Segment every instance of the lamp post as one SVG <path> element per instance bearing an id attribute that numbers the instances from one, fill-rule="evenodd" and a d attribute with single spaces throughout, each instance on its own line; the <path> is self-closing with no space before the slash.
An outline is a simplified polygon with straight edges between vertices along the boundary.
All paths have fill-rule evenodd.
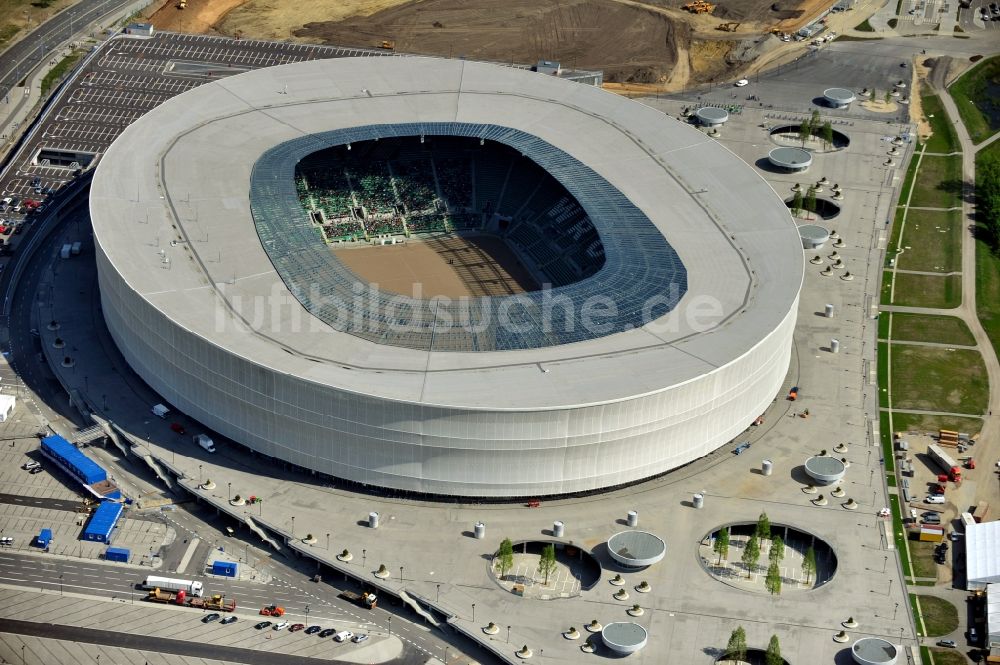
<path id="1" fill-rule="evenodd" d="M 436 584 L 436 602 L 440 603 L 439 602 L 440 596 L 440 584 Z"/>
<path id="2" fill-rule="evenodd" d="M 507 643 L 509 643 L 510 639 L 510 635 L 511 627 L 509 624 L 507 627 Z"/>
<path id="3" fill-rule="evenodd" d="M 884 556 L 884 562 L 883 569 L 882 573 L 884 574 L 886 570 L 887 561 L 888 557 L 886 556 Z"/>
<path id="4" fill-rule="evenodd" d="M 294 514 L 291 518 L 292 536 L 294 539 L 295 535 L 295 525 L 294 527 L 295 521 L 295 517 Z"/>
<path id="5" fill-rule="evenodd" d="M 874 469 L 871 469 L 870 472 L 869 482 L 869 486 L 871 486 L 873 478 L 874 473 Z"/>
<path id="6" fill-rule="evenodd" d="M 475 622 L 475 610 L 476 604 L 474 603 L 472 603 L 472 621 Z"/>
<path id="7" fill-rule="evenodd" d="M 891 595 L 891 590 L 893 579 L 890 578 L 889 580 L 887 596 L 890 595 Z"/>
<path id="8" fill-rule="evenodd" d="M 59 576 L 60 592 L 61 597 L 63 594 L 63 574 L 60 574 Z"/>
<path id="9" fill-rule="evenodd" d="M 203 465 L 199 463 L 199 484 L 202 484 L 202 480 L 203 472 L 202 473 Z"/>
<path id="10" fill-rule="evenodd" d="M 391 621 L 392 617 L 393 616 L 389 615 L 387 620 L 388 624 L 388 634 L 391 638 Z"/>
<path id="11" fill-rule="evenodd" d="M 893 620 L 895 620 L 898 610 L 899 605 L 898 601 L 895 605 L 894 611 Z"/>
<path id="12" fill-rule="evenodd" d="M 402 566 L 400 566 L 400 581 L 402 582 L 404 578 L 403 573 L 404 575 L 404 567 Z"/>
<path id="13" fill-rule="evenodd" d="M 228 500 L 230 501 L 232 500 L 231 493 L 231 482 L 227 482 L 228 492 Z"/>
<path id="14" fill-rule="evenodd" d="M 447 665 L 448 661 L 448 658 L 450 646 L 446 646 L 445 651 L 444 665 Z"/>
<path id="15" fill-rule="evenodd" d="M 329 552 L 330 546 L 330 538 L 331 534 L 329 533 L 326 534 L 327 542 L 327 549 Z"/>
<path id="16" fill-rule="evenodd" d="M 308 625 L 308 618 L 310 610 L 310 605 L 306 604 L 304 609 L 306 616 L 307 621 L 306 622 Z"/>

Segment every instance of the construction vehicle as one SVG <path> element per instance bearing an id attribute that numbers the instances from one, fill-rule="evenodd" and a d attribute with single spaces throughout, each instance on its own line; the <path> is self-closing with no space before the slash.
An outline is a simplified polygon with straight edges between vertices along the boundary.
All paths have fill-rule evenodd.
<path id="1" fill-rule="evenodd" d="M 193 608 L 217 611 L 231 612 L 235 610 L 237 605 L 235 600 L 227 600 L 223 595 L 215 594 L 208 598 L 192 598 L 188 604 Z"/>
<path id="2" fill-rule="evenodd" d="M 177 592 L 155 588 L 150 591 L 146 599 L 151 602 L 164 603 L 170 603 L 182 605 L 185 604 L 186 596 L 186 592 L 182 590 Z"/>
<path id="3" fill-rule="evenodd" d="M 715 9 L 715 5 L 704 0 L 694 0 L 682 6 L 683 9 L 694 14 L 701 14 L 706 13 L 711 14 Z"/>
<path id="4" fill-rule="evenodd" d="M 377 605 L 377 599 L 375 593 L 364 592 L 360 594 L 350 591 L 344 591 L 337 595 L 343 599 L 347 600 L 361 607 L 369 609 L 374 609 Z"/>
<path id="5" fill-rule="evenodd" d="M 280 617 L 285 614 L 285 610 L 283 607 L 272 605 L 261 608 L 259 614 L 263 616 Z"/>
<path id="6" fill-rule="evenodd" d="M 187 1 L 188 0 L 179 0 L 178 5 L 177 3 L 177 8 L 182 10 L 186 9 Z"/>
<path id="7" fill-rule="evenodd" d="M 395 44 L 394 40 L 382 40 L 376 47 L 387 50 L 395 50 Z"/>
<path id="8" fill-rule="evenodd" d="M 928 445 L 928 455 L 944 469 L 950 481 L 955 482 L 960 482 L 962 474 L 961 468 L 958 465 L 942 448 L 935 444 Z"/>
<path id="9" fill-rule="evenodd" d="M 718 25 L 716 29 L 721 31 L 730 32 L 735 32 L 739 27 L 742 24 L 738 22 L 727 22 Z"/>

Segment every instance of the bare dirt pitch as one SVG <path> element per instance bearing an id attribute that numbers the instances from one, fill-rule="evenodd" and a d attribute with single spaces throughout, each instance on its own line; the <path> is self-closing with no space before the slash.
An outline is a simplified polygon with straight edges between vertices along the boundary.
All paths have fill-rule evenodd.
<path id="1" fill-rule="evenodd" d="M 751 63 L 731 57 L 738 43 L 777 27 L 790 33 L 835 0 L 720 0 L 713 14 L 691 15 L 680 8 L 687 0 L 416 0 L 321 0 L 305 3 L 288 0 L 189 0 L 186 10 L 178 10 L 173 0 L 150 18 L 159 29 L 189 32 L 216 32 L 232 36 L 256 37 L 371 48 L 391 40 L 399 52 L 504 62 L 533 63 L 541 59 L 558 60 L 564 67 L 603 70 L 612 90 L 642 94 L 683 88 L 691 83 L 728 80 L 745 71 Z M 740 24 L 734 33 L 717 31 L 720 23 Z"/>
<path id="2" fill-rule="evenodd" d="M 443 236 L 413 241 L 398 245 L 348 247 L 334 250 L 335 255 L 363 281 L 377 284 L 382 291 L 423 298 L 446 296 L 451 298 L 510 295 L 536 290 L 538 286 L 513 253 L 499 238 L 483 235 L 464 235 L 460 236 Z"/>

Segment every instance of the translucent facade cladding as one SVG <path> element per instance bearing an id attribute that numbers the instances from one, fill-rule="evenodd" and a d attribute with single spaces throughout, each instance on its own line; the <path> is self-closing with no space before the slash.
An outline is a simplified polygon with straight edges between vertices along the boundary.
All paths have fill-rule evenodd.
<path id="1" fill-rule="evenodd" d="M 356 483 L 429 494 L 475 497 L 529 497 L 593 491 L 652 477 L 704 455 L 736 436 L 747 427 L 747 414 L 761 413 L 770 404 L 788 366 L 795 315 L 794 307 L 776 330 L 742 358 L 699 379 L 654 394 L 585 408 L 498 410 L 447 408 L 401 402 L 347 392 L 272 370 L 216 346 L 178 326 L 127 287 L 98 247 L 98 264 L 105 317 L 114 339 L 128 362 L 166 401 L 209 427 L 264 454 Z"/>
<path id="2" fill-rule="evenodd" d="M 648 217 L 608 182 L 578 160 L 537 137 L 512 128 L 463 123 L 414 123 L 360 126 L 306 136 L 270 148 L 255 165 L 249 194 L 255 225 L 265 251 L 288 288 L 312 315 L 338 330 L 378 343 L 432 351 L 485 351 L 538 348 L 581 341 L 637 328 L 670 312 L 687 291 L 687 275 L 679 257 Z M 323 244 L 298 200 L 293 181 L 295 165 L 306 155 L 325 148 L 381 138 L 423 136 L 466 136 L 499 142 L 515 148 L 555 177 L 587 212 L 600 237 L 606 257 L 601 271 L 581 281 L 551 290 L 546 296 L 540 291 L 499 298 L 478 298 L 466 303 L 420 300 L 381 292 L 360 298 L 358 278 Z M 588 302 L 610 293 L 615 293 L 615 310 L 597 329 L 565 324 L 565 317 L 577 322 Z M 500 325 L 498 317 L 482 318 L 482 312 L 504 311 L 513 325 Z M 545 299 L 563 299 L 572 306 L 546 309 Z M 656 299 L 656 308 L 645 306 Z"/>

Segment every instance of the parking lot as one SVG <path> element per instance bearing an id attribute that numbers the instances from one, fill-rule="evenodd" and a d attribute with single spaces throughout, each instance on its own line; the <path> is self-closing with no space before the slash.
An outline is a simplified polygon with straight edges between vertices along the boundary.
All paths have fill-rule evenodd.
<path id="1" fill-rule="evenodd" d="M 959 9 L 959 24 L 963 29 L 970 30 L 978 30 L 982 29 L 994 31 L 1000 31 L 1000 4 L 995 0 L 973 0 L 970 7 Z M 987 15 L 991 18 L 989 21 L 984 20 Z M 987 13 L 983 14 L 984 8 Z M 995 7 L 996 11 L 992 11 Z"/>
<path id="2" fill-rule="evenodd" d="M 253 69 L 313 59 L 360 56 L 384 56 L 392 54 L 382 51 L 224 38 L 220 37 L 161 33 L 152 38 L 118 36 L 99 46 L 84 62 L 82 71 L 62 92 L 46 120 L 19 151 L 0 181 L 0 242 L 8 253 L 17 243 L 16 235 L 34 219 L 34 209 L 43 210 L 47 198 L 84 170 L 95 167 L 108 147 L 126 127 L 147 112 L 175 95 L 207 82 Z"/>

